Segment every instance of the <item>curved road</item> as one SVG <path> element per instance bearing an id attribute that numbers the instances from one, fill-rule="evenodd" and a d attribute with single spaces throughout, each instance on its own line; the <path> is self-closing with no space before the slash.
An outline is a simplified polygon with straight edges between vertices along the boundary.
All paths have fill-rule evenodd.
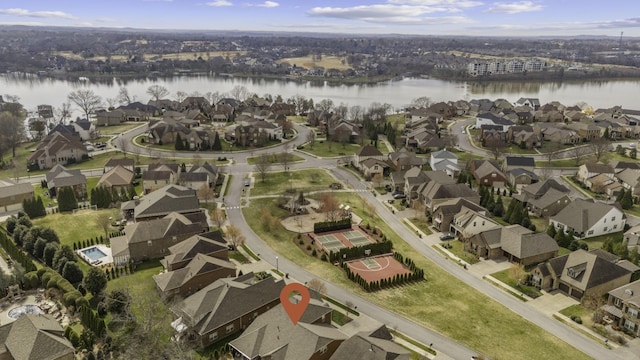
<path id="1" fill-rule="evenodd" d="M 605 348 L 567 326 L 551 318 L 471 274 L 458 265 L 447 259 L 425 244 L 380 202 L 369 191 L 359 193 L 376 207 L 378 215 L 417 251 L 456 277 L 535 324 L 596 359 L 618 359 L 617 354 Z M 420 341 L 427 344 L 433 343 L 436 350 L 456 359 L 467 359 L 476 352 L 440 334 L 415 323 L 386 309 L 380 307 L 333 284 L 327 283 L 328 295 L 342 301 L 351 301 L 359 310 L 377 320 L 410 335 Z M 227 213 L 230 221 L 242 229 L 252 250 L 260 255 L 263 260 L 274 266 L 277 254 L 264 243 L 250 228 L 240 209 L 244 185 L 239 181 L 230 182 L 226 198 Z M 215 153 L 195 152 L 201 159 L 214 159 L 221 155 L 234 160 L 235 165 L 227 167 L 227 173 L 244 176 L 255 169 L 246 163 L 246 157 L 282 151 L 285 145 L 257 150 L 251 152 Z M 329 169 L 337 179 L 349 184 L 356 190 L 366 189 L 365 185 L 349 172 L 337 169 L 335 165 L 337 159 L 320 159 L 298 152 L 307 161 L 290 164 L 291 169 L 312 168 L 322 168 Z M 312 279 L 314 275 L 281 257 L 278 262 L 279 268 L 302 282 Z M 286 145 L 291 149 L 306 142 L 306 134 L 311 130 L 303 126 L 295 125 L 298 136 Z M 482 151 L 472 146 L 465 136 L 460 138 L 459 144 L 462 149 L 482 155 Z M 122 149 L 128 152 L 148 155 L 158 150 L 132 146 Z M 128 143 L 132 138 L 145 131 L 146 127 L 142 126 L 122 135 L 124 141 Z M 194 152 L 171 152 L 171 156 L 190 158 L 194 156 Z M 461 129 L 459 123 L 455 123 L 454 129 Z"/>

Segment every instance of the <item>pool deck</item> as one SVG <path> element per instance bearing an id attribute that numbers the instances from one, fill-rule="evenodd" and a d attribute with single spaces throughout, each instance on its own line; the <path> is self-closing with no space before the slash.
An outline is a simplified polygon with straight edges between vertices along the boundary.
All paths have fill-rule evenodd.
<path id="1" fill-rule="evenodd" d="M 109 266 L 113 264 L 113 260 L 112 253 L 110 248 L 103 244 L 97 244 L 77 250 L 76 249 L 76 254 L 87 263 L 92 266 L 104 268 L 105 266 Z M 93 264 L 93 260 L 82 252 L 93 248 L 96 248 L 106 256 L 104 256 L 98 259 L 101 262 L 98 264 Z"/>
<path id="2" fill-rule="evenodd" d="M 57 309 L 54 302 L 51 300 L 42 300 L 38 302 L 36 299 L 36 295 L 34 292 L 33 294 L 25 295 L 20 299 L 13 302 L 5 301 L 0 305 L 0 325 L 8 324 L 17 320 L 8 316 L 9 311 L 17 307 L 25 305 L 33 305 L 38 306 L 42 309 L 44 313 L 48 313 L 53 315 L 60 314 L 57 318 L 63 328 L 69 324 L 69 318 L 66 314 L 66 310 L 63 309 L 61 314 Z"/>

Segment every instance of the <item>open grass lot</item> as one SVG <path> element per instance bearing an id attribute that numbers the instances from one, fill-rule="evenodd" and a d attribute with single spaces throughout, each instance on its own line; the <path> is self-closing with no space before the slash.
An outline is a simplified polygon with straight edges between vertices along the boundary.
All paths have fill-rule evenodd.
<path id="1" fill-rule="evenodd" d="M 439 245 L 444 245 L 451 246 L 446 249 L 450 252 L 457 256 L 457 257 L 470 264 L 474 264 L 479 262 L 480 260 L 470 253 L 464 250 L 464 245 L 461 241 L 457 240 L 452 240 L 445 242 L 443 242 Z"/>
<path id="2" fill-rule="evenodd" d="M 287 120 L 300 124 L 302 124 L 306 122 L 307 120 L 306 116 L 287 116 Z"/>
<path id="3" fill-rule="evenodd" d="M 75 214 L 67 213 L 63 213 L 51 214 L 41 218 L 33 220 L 33 224 L 39 226 L 44 226 L 52 228 L 58 235 L 62 245 L 68 245 L 72 247 L 74 242 L 101 236 L 104 236 L 104 232 L 96 223 L 95 218 L 97 214 L 105 212 L 110 214 L 115 218 L 117 215 L 117 210 L 113 209 L 105 209 L 101 210 L 86 210 L 80 211 Z"/>
<path id="4" fill-rule="evenodd" d="M 309 56 L 293 58 L 287 58 L 275 61 L 278 63 L 282 63 L 286 62 L 293 66 L 303 67 L 308 69 L 319 66 L 327 69 L 331 69 L 346 70 L 352 68 L 347 62 L 346 57 L 326 56 L 322 56 L 320 60 L 314 60 L 309 54 Z"/>
<path id="5" fill-rule="evenodd" d="M 388 122 L 400 132 L 404 129 L 405 125 L 407 119 L 406 119 L 404 114 L 393 114 L 391 115 L 387 115 L 386 117 L 386 121 Z"/>
<path id="6" fill-rule="evenodd" d="M 107 126 L 101 126 L 97 128 L 101 136 L 112 135 L 117 135 L 140 126 L 146 126 L 149 124 L 146 122 L 126 122 L 119 125 Z"/>
<path id="7" fill-rule="evenodd" d="M 454 152 L 458 158 L 459 161 L 467 161 L 479 159 L 485 159 L 485 157 L 469 152 L 460 151 L 454 148 L 453 150 L 452 148 L 452 152 Z"/>
<path id="8" fill-rule="evenodd" d="M 316 156 L 321 157 L 334 157 L 352 155 L 361 148 L 359 144 L 350 144 L 348 143 L 343 145 L 339 143 L 326 141 L 327 140 L 316 140 L 314 145 L 312 148 L 308 143 L 304 145 L 303 151 Z M 382 143 L 378 143 L 378 148 L 381 149 L 385 147 Z"/>
<path id="9" fill-rule="evenodd" d="M 314 169 L 302 170 L 285 172 L 269 172 L 265 174 L 265 181 L 263 182 L 259 174 L 254 172 L 255 181 L 254 186 L 251 190 L 250 196 L 269 195 L 280 195 L 289 189 L 293 189 L 298 192 L 302 190 L 306 193 L 310 191 L 325 190 L 329 190 L 329 184 L 336 181 L 326 170 Z"/>
<path id="10" fill-rule="evenodd" d="M 283 151 L 279 153 L 267 154 L 269 157 L 269 164 L 283 164 L 282 160 L 284 155 Z M 304 161 L 304 158 L 292 153 L 287 153 L 288 159 L 288 163 Z M 247 157 L 247 163 L 250 165 L 255 165 L 260 156 L 255 156 L 253 157 Z"/>
<path id="11" fill-rule="evenodd" d="M 615 243 L 616 242 L 622 242 L 623 237 L 624 235 L 622 231 L 617 233 L 606 234 L 590 238 L 582 239 L 577 238 L 577 240 L 586 242 L 588 245 L 590 250 L 593 249 L 601 249 L 604 242 L 609 238 L 613 239 Z"/>
<path id="12" fill-rule="evenodd" d="M 359 216 L 363 217 L 364 221 L 378 226 L 393 242 L 396 250 L 414 260 L 417 266 L 425 270 L 427 281 L 368 294 L 350 282 L 338 268 L 320 260 L 305 255 L 301 249 L 293 244 L 291 240 L 295 234 L 288 232 L 280 225 L 268 227 L 257 221 L 250 222 L 254 231 L 271 247 L 280 254 L 321 278 L 336 284 L 416 322 L 436 330 L 495 359 L 588 359 L 586 355 L 531 323 L 462 282 L 426 259 L 416 254 L 414 249 L 400 238 L 382 221 L 363 213 L 363 203 L 358 196 L 350 193 L 335 193 L 341 203 L 350 205 Z M 262 209 L 266 209 L 274 216 L 285 216 L 285 211 L 276 207 L 272 199 L 254 199 L 251 207 L 243 209 L 246 219 L 259 219 Z M 532 348 L 531 338 L 536 338 L 536 346 Z"/>

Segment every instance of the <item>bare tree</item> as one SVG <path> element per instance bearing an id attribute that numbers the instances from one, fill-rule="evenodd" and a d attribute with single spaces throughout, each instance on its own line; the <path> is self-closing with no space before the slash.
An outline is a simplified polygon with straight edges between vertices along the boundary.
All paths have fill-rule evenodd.
<path id="1" fill-rule="evenodd" d="M 486 142 L 486 148 L 490 151 L 494 158 L 494 160 L 497 160 L 505 151 L 507 147 L 507 145 L 503 140 L 495 139 Z"/>
<path id="2" fill-rule="evenodd" d="M 122 105 L 127 105 L 135 101 L 135 99 L 129 95 L 128 89 L 122 86 L 119 90 L 117 98 L 119 103 Z"/>
<path id="3" fill-rule="evenodd" d="M 56 121 L 59 123 L 65 123 L 67 119 L 71 118 L 71 103 L 68 101 L 64 103 L 59 107 L 54 110 L 54 121 Z"/>
<path id="4" fill-rule="evenodd" d="M 296 115 L 298 115 L 298 116 L 303 114 L 305 109 L 306 97 L 303 95 L 297 94 L 291 98 L 294 105 L 295 105 L 296 110 Z"/>
<path id="5" fill-rule="evenodd" d="M 214 194 L 214 190 L 207 184 L 206 183 L 204 184 L 198 188 L 197 193 L 198 198 L 202 199 L 205 203 L 208 203 L 210 199 L 212 199 Z"/>
<path id="6" fill-rule="evenodd" d="M 592 153 L 594 154 L 596 162 L 599 162 L 603 157 L 609 150 L 611 147 L 611 143 L 606 139 L 602 138 L 598 138 L 590 142 L 589 147 Z"/>
<path id="7" fill-rule="evenodd" d="M 113 212 L 109 211 L 108 212 L 102 211 L 97 213 L 95 217 L 95 223 L 99 228 L 103 230 L 106 239 L 110 238 L 109 237 L 109 229 L 111 228 L 111 224 L 113 219 Z"/>
<path id="8" fill-rule="evenodd" d="M 270 155 L 268 154 L 261 154 L 256 158 L 256 162 L 254 166 L 254 167 L 256 171 L 260 176 L 262 182 L 264 182 L 266 177 L 267 172 L 268 172 L 271 167 Z"/>
<path id="9" fill-rule="evenodd" d="M 327 291 L 326 284 L 319 279 L 315 278 L 313 278 L 307 282 L 307 287 L 312 290 L 313 290 L 322 295 L 326 295 Z"/>
<path id="10" fill-rule="evenodd" d="M 560 150 L 561 146 L 559 143 L 555 142 L 550 142 L 547 147 L 547 151 L 545 154 L 546 159 L 547 157 L 547 162 L 550 164 L 552 160 L 556 159 L 558 156 L 558 150 Z"/>
<path id="11" fill-rule="evenodd" d="M 170 93 L 164 86 L 158 85 L 152 85 L 147 89 L 146 93 L 151 96 L 154 101 L 155 101 L 155 105 L 157 106 L 159 100 L 164 98 L 168 96 Z"/>
<path id="12" fill-rule="evenodd" d="M 358 105 L 354 105 L 349 108 L 349 116 L 350 120 L 356 122 L 361 122 L 364 111 L 363 107 Z"/>
<path id="13" fill-rule="evenodd" d="M 579 166 L 587 155 L 590 153 L 590 149 L 586 146 L 576 146 L 574 147 L 568 151 L 568 154 L 574 159 L 576 167 L 577 166 Z"/>
<path id="14" fill-rule="evenodd" d="M 419 97 L 412 100 L 411 104 L 413 107 L 420 108 L 426 108 L 430 106 L 431 105 L 431 101 L 429 97 L 423 96 L 421 97 Z"/>
<path id="15" fill-rule="evenodd" d="M 186 92 L 182 91 L 177 91 L 174 96 L 175 99 L 178 103 L 182 103 L 188 96 L 188 94 Z"/>
<path id="16" fill-rule="evenodd" d="M 206 92 L 204 96 L 213 108 L 215 108 L 215 105 L 222 99 L 222 95 L 217 91 L 213 92 Z"/>
<path id="17" fill-rule="evenodd" d="M 234 250 L 236 249 L 244 243 L 246 239 L 242 234 L 239 228 L 233 225 L 228 225 L 225 230 L 226 239 L 228 243 Z"/>
<path id="18" fill-rule="evenodd" d="M 26 137 L 26 130 L 23 121 L 23 119 L 7 111 L 0 113 L 0 141 L 7 149 L 11 148 L 12 152 L 12 157 L 16 158 L 16 148 Z M 2 158 L 1 154 L 0 152 L 0 158 Z"/>
<path id="19" fill-rule="evenodd" d="M 322 193 L 320 198 L 321 206 L 320 208 L 321 212 L 325 213 L 325 217 L 327 221 L 335 221 L 339 219 L 340 212 L 338 200 L 332 193 L 328 192 Z"/>
<path id="20" fill-rule="evenodd" d="M 313 149 L 313 148 L 315 144 L 316 137 L 316 133 L 315 130 L 311 130 L 307 133 L 306 137 L 306 141 L 308 142 L 310 148 Z"/>
<path id="21" fill-rule="evenodd" d="M 513 264 L 513 266 L 509 269 L 509 273 L 511 277 L 515 280 L 516 280 L 517 284 L 523 284 L 526 279 L 527 275 L 524 265 L 520 264 Z"/>
<path id="22" fill-rule="evenodd" d="M 384 180 L 383 174 L 381 173 L 376 173 L 372 178 L 371 180 L 375 187 L 378 188 L 379 188 Z"/>
<path id="23" fill-rule="evenodd" d="M 221 228 L 224 223 L 226 219 L 225 212 L 220 208 L 215 208 L 210 211 L 210 216 L 212 221 L 216 224 L 218 228 Z"/>
<path id="24" fill-rule="evenodd" d="M 230 95 L 235 99 L 239 101 L 245 101 L 249 96 L 249 91 L 245 86 L 237 85 L 230 91 Z"/>
<path id="25" fill-rule="evenodd" d="M 316 104 L 316 109 L 322 111 L 326 111 L 328 112 L 332 110 L 334 106 L 334 104 L 332 100 L 330 99 L 324 99 L 322 100 Z"/>
<path id="26" fill-rule="evenodd" d="M 92 90 L 86 89 L 81 89 L 76 91 L 72 92 L 68 95 L 68 100 L 75 104 L 85 113 L 86 119 L 90 119 L 89 115 L 102 105 L 102 98 L 98 95 Z"/>
<path id="27" fill-rule="evenodd" d="M 130 144 L 124 136 L 121 135 L 117 138 L 116 142 L 116 146 L 121 150 L 124 155 L 125 159 L 127 156 L 127 152 L 129 151 L 130 145 Z"/>
<path id="28" fill-rule="evenodd" d="M 289 149 L 289 145 L 290 144 L 286 143 L 283 146 L 283 150 L 279 155 L 280 161 L 282 164 L 285 172 L 289 171 L 289 165 L 291 160 L 290 157 Z"/>
<path id="29" fill-rule="evenodd" d="M 104 99 L 107 105 L 108 109 L 113 109 L 118 102 L 118 99 L 115 97 L 109 97 Z"/>
<path id="30" fill-rule="evenodd" d="M 344 103 L 340 103 L 340 105 L 336 106 L 334 109 L 334 113 L 338 115 L 340 117 L 346 120 L 349 110 L 348 106 Z"/>

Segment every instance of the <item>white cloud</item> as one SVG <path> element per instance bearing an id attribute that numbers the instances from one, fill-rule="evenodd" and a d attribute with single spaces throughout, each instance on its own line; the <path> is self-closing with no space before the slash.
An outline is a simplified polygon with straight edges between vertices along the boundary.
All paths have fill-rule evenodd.
<path id="1" fill-rule="evenodd" d="M 331 7 L 317 7 L 313 8 L 309 11 L 309 15 L 316 16 L 350 19 L 385 18 L 403 16 L 416 17 L 427 13 L 442 12 L 449 11 L 445 8 L 401 5 L 381 4 L 379 5 L 364 5 L 345 8 Z"/>
<path id="2" fill-rule="evenodd" d="M 522 2 L 506 3 L 494 3 L 493 6 L 486 10 L 486 12 L 491 13 L 500 13 L 513 14 L 525 12 L 539 11 L 543 9 L 543 6 L 539 4 L 536 4 L 530 1 L 520 1 Z"/>
<path id="3" fill-rule="evenodd" d="M 278 7 L 279 5 L 279 3 L 272 1 L 265 1 L 263 4 L 255 5 L 259 7 L 264 7 L 269 8 Z"/>
<path id="4" fill-rule="evenodd" d="M 12 8 L 10 9 L 0 9 L 0 15 L 8 15 L 25 17 L 44 18 L 74 19 L 76 19 L 76 17 L 70 14 L 64 12 L 58 11 L 31 11 L 26 9 L 16 8 Z"/>
<path id="5" fill-rule="evenodd" d="M 386 2 L 393 4 L 409 5 L 424 6 L 447 6 L 457 8 L 466 8 L 479 6 L 483 4 L 483 3 L 479 1 L 461 0 L 389 0 Z"/>
<path id="6" fill-rule="evenodd" d="M 214 0 L 216 1 L 208 2 L 206 4 L 207 6 L 218 7 L 231 6 L 233 5 L 230 1 L 226 0 Z"/>
<path id="7" fill-rule="evenodd" d="M 103 23 L 114 23 L 118 22 L 118 20 L 111 18 L 103 17 L 99 17 L 101 18 L 95 18 L 96 22 Z"/>

